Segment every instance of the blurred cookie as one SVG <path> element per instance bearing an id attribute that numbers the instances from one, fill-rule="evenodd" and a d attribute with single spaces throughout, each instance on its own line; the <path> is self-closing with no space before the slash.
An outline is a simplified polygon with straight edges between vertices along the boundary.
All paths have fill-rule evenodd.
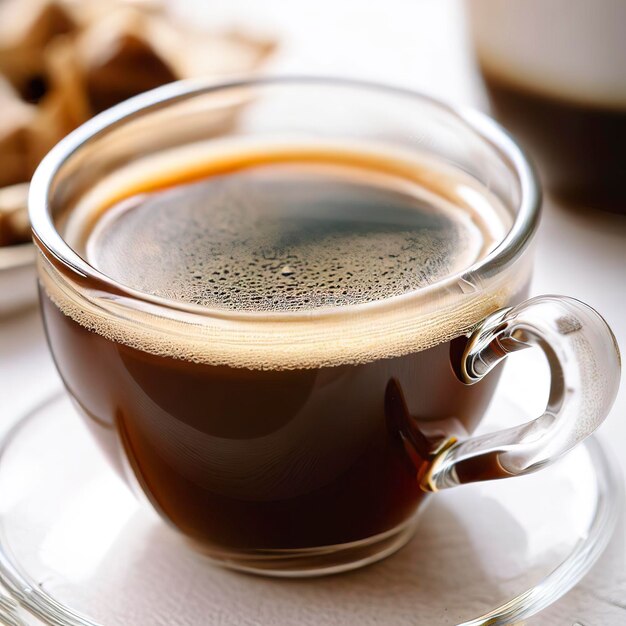
<path id="1" fill-rule="evenodd" d="M 0 76 L 0 118 L 0 187 L 28 180 L 30 176 L 30 130 L 37 116 L 37 110 L 35 106 L 23 102 L 10 84 Z"/>
<path id="2" fill-rule="evenodd" d="M 28 219 L 27 208 L 28 184 L 23 183 L 0 189 L 0 246 L 13 245 L 30 241 L 31 237 L 30 225 Z"/>
<path id="3" fill-rule="evenodd" d="M 149 37 L 148 21 L 153 17 L 136 10 L 128 9 L 115 11 L 93 23 L 81 33 L 77 43 L 78 57 L 81 63 L 89 101 L 93 113 L 99 112 L 135 95 L 175 80 L 178 78 L 168 62 L 155 48 Z"/>
<path id="4" fill-rule="evenodd" d="M 219 76 L 256 70 L 274 48 L 274 42 L 257 39 L 236 32 L 218 33 L 197 32 L 187 26 L 182 26 L 155 9 L 148 11 L 137 9 L 138 2 L 125 4 L 96 20 L 79 35 L 78 44 L 90 102 L 95 113 L 137 94 L 178 79 L 205 76 Z"/>
<path id="5" fill-rule="evenodd" d="M 45 54 L 47 45 L 57 37 L 77 32 L 78 26 L 70 11 L 60 2 L 48 0 L 8 0 L 0 3 L 0 72 L 9 79 L 24 101 L 36 104 L 47 91 L 47 82 L 45 68 Z"/>

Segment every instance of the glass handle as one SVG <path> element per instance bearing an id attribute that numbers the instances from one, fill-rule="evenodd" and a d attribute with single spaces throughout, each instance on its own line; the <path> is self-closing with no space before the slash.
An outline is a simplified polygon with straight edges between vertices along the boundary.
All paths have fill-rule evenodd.
<path id="1" fill-rule="evenodd" d="M 555 461 L 592 433 L 606 417 L 616 397 L 620 378 L 620 354 L 614 335 L 602 317 L 590 307 L 572 298 L 559 296 L 540 296 L 514 307 L 500 310 L 488 316 L 472 334 L 464 351 L 457 374 L 464 384 L 475 384 L 511 353 L 530 347 L 539 347 L 547 357 L 551 373 L 551 382 L 549 399 L 544 413 L 528 423 L 496 432 L 459 441 L 444 442 L 433 454 L 433 461 L 422 480 L 422 488 L 431 492 L 461 484 L 480 480 L 522 475 L 535 471 Z"/>

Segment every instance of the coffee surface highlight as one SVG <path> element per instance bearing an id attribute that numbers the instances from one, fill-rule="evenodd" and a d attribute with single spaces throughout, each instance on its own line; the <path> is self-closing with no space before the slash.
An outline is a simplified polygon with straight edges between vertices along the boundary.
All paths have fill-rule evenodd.
<path id="1" fill-rule="evenodd" d="M 87 258 L 94 267 L 123 285 L 161 297 L 217 309 L 245 311 L 294 311 L 361 304 L 398 295 L 433 284 L 472 265 L 494 247 L 499 224 L 492 215 L 469 215 L 466 210 L 400 178 L 364 171 L 357 167 L 287 163 L 248 168 L 128 199 L 109 209 L 87 238 Z"/>

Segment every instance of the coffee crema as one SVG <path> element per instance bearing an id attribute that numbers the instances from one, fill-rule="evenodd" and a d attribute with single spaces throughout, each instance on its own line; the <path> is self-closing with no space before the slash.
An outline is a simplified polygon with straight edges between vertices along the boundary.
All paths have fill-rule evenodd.
<path id="1" fill-rule="evenodd" d="M 73 209 L 64 227 L 67 241 L 98 270 L 122 286 L 208 315 L 192 329 L 160 317 L 155 323 L 144 311 L 112 325 L 100 308 L 76 302 L 52 280 L 47 292 L 63 312 L 90 330 L 146 351 L 199 362 L 263 369 L 283 369 L 355 363 L 395 356 L 436 345 L 465 331 L 520 290 L 520 280 L 502 275 L 479 290 L 461 279 L 463 272 L 494 250 L 510 229 L 512 216 L 489 190 L 465 173 L 439 162 L 399 150 L 387 152 L 360 144 L 254 142 L 241 139 L 188 147 L 137 162 L 105 179 Z M 435 300 L 429 297 L 430 290 L 443 287 Z M 222 316 L 230 314 L 236 322 L 226 325 Z M 345 331 L 345 315 L 351 317 L 350 332 Z M 431 311 L 437 310 L 437 323 L 433 322 Z"/>
<path id="2" fill-rule="evenodd" d="M 283 312 L 362 304 L 403 294 L 460 273 L 485 256 L 503 238 L 502 225 L 497 215 L 474 213 L 425 192 L 422 188 L 392 176 L 379 175 L 356 167 L 311 165 L 303 162 L 255 166 L 131 198 L 110 208 L 87 239 L 87 260 L 96 268 L 123 285 L 161 297 L 217 309 L 258 312 Z"/>

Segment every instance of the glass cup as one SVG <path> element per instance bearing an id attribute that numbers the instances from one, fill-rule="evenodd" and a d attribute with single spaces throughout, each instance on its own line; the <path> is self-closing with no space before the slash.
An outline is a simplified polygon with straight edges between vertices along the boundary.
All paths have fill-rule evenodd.
<path id="1" fill-rule="evenodd" d="M 568 297 L 546 296 L 525 300 L 531 273 L 532 239 L 538 225 L 540 194 L 532 169 L 516 144 L 494 121 L 477 112 L 460 110 L 410 91 L 345 80 L 299 78 L 243 80 L 219 84 L 179 82 L 140 96 L 101 114 L 63 140 L 41 164 L 32 182 L 30 212 L 37 249 L 41 306 L 50 349 L 71 398 L 112 464 L 137 493 L 196 546 L 218 562 L 242 570 L 279 576 L 298 576 L 345 571 L 383 558 L 402 546 L 415 532 L 418 514 L 427 495 L 462 483 L 528 474 L 556 460 L 592 433 L 609 412 L 618 387 L 620 364 L 616 341 L 603 319 L 589 307 Z M 120 173 L 149 157 L 154 175 L 166 183 L 171 162 L 154 157 L 199 143 L 219 149 L 233 139 L 262 142 L 361 146 L 361 158 L 380 164 L 376 155 L 397 153 L 453 166 L 500 203 L 511 228 L 490 253 L 459 273 L 403 294 L 358 304 L 289 311 L 253 311 L 201 306 L 144 293 L 115 281 L 88 263 L 79 248 L 68 243 L 73 216 L 102 191 L 110 199 L 119 196 Z M 501 362 L 511 353 L 531 346 L 545 352 L 553 376 L 546 412 L 525 424 L 482 436 L 472 436 L 495 390 Z"/>

